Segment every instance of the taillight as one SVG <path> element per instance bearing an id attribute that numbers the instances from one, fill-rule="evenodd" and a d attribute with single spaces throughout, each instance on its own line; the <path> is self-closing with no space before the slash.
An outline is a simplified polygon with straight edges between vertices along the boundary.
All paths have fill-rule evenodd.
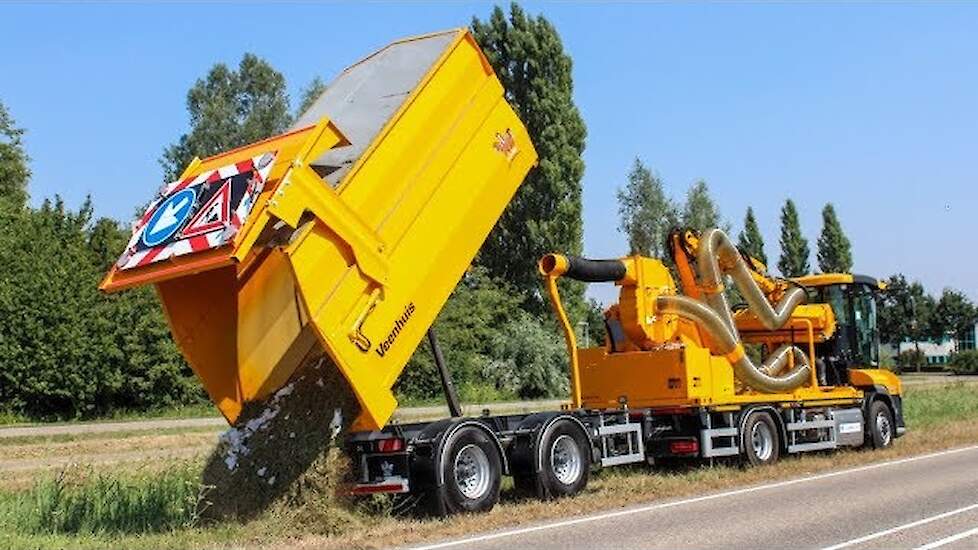
<path id="1" fill-rule="evenodd" d="M 674 440 L 670 442 L 669 449 L 671 454 L 698 454 L 699 450 L 699 445 L 697 440 L 693 439 L 686 440 Z"/>
<path id="2" fill-rule="evenodd" d="M 384 453 L 388 453 L 402 451 L 404 448 L 404 440 L 400 438 L 392 438 L 388 439 L 382 439 L 377 441 L 377 452 Z"/>

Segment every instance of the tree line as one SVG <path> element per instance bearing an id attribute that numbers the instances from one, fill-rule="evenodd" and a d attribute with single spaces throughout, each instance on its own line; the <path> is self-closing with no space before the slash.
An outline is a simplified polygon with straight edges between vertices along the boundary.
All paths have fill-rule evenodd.
<path id="1" fill-rule="evenodd" d="M 74 211 L 56 196 L 31 207 L 28 194 L 31 162 L 24 147 L 24 133 L 5 106 L 0 102 L 0 292 L 0 411 L 40 418 L 72 418 L 97 416 L 121 409 L 145 410 L 203 401 L 203 392 L 172 340 L 154 290 L 141 288 L 107 296 L 97 292 L 98 283 L 123 249 L 130 235 L 129 222 L 96 216 L 91 198 Z M 506 12 L 497 6 L 486 20 L 473 18 L 471 28 L 538 148 L 539 165 L 531 172 L 480 251 L 470 272 L 463 278 L 435 324 L 443 349 L 464 400 L 556 396 L 566 392 L 564 349 L 534 268 L 538 258 L 554 250 L 578 255 L 582 249 L 581 184 L 586 128 L 572 97 L 571 62 L 553 25 L 545 17 L 527 15 L 518 4 L 512 4 Z M 186 92 L 188 131 L 163 148 L 160 160 L 162 182 L 174 180 L 195 156 L 204 157 L 283 132 L 326 88 L 318 77 L 304 88 L 293 108 L 285 76 L 259 56 L 246 52 L 236 67 L 217 63 Z M 435 398 L 441 390 L 426 343 L 415 353 L 396 391 L 411 400 Z M 572 319 L 601 327 L 599 308 L 585 299 L 582 284 L 561 284 Z"/>
<path id="2" fill-rule="evenodd" d="M 729 233 L 732 226 L 724 220 L 717 205 L 710 195 L 709 186 L 704 180 L 698 180 L 689 187 L 683 203 L 678 203 L 665 192 L 662 180 L 637 157 L 627 175 L 626 184 L 618 189 L 619 229 L 626 237 L 630 254 L 637 254 L 669 261 L 666 243 L 669 232 L 676 227 L 690 228 L 698 231 L 718 227 Z M 782 276 L 795 277 L 811 273 L 809 243 L 802 233 L 795 203 L 789 197 L 781 209 L 780 254 L 777 265 Z M 822 210 L 823 226 L 817 242 L 817 259 L 820 270 L 825 273 L 845 273 L 851 270 L 853 262 L 850 242 L 841 225 L 832 203 L 827 203 Z M 768 261 L 763 239 L 752 207 L 747 207 L 743 227 L 737 237 L 738 246 L 767 267 Z"/>

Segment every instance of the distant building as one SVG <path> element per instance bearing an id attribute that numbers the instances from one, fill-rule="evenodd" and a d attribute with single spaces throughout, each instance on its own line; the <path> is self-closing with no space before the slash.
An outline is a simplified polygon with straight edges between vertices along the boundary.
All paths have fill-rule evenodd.
<path id="1" fill-rule="evenodd" d="M 951 354 L 958 351 L 966 351 L 975 350 L 978 339 L 978 322 L 976 325 L 965 331 L 958 339 L 952 338 L 945 338 L 939 342 L 927 341 L 921 341 L 917 343 L 910 341 L 901 342 L 895 351 L 892 346 L 888 346 L 889 355 L 893 355 L 894 351 L 901 353 L 914 350 L 918 348 L 923 354 L 928 365 L 943 365 L 949 362 Z"/>

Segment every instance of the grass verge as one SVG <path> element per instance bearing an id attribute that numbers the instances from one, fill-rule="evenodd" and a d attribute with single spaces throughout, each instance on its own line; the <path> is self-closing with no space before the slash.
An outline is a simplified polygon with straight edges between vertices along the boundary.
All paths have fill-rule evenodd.
<path id="1" fill-rule="evenodd" d="M 39 424 L 49 425 L 70 424 L 75 424 L 79 421 L 92 422 L 116 422 L 120 421 L 214 417 L 219 416 L 213 405 L 209 402 L 202 402 L 173 407 L 145 410 L 135 410 L 119 409 L 95 418 L 34 418 L 8 411 L 0 411 L 0 426 L 34 425 Z"/>
<path id="2" fill-rule="evenodd" d="M 46 479 L 27 491 L 0 495 L 0 546 L 14 548 L 202 548 L 226 546 L 288 548 L 369 548 L 414 543 L 430 539 L 451 537 L 551 518 L 562 518 L 654 500 L 703 493 L 938 450 L 978 442 L 978 428 L 972 420 L 978 415 L 978 388 L 960 383 L 937 387 L 907 389 L 905 411 L 910 433 L 885 451 L 851 450 L 789 458 L 767 468 L 744 469 L 734 466 L 696 467 L 651 473 L 642 467 L 605 470 L 594 475 L 586 491 L 576 498 L 548 503 L 518 499 L 505 489 L 502 502 L 489 514 L 457 517 L 444 520 L 418 520 L 391 517 L 381 501 L 365 501 L 355 510 L 336 510 L 334 515 L 345 519 L 325 530 L 290 510 L 273 510 L 259 519 L 244 525 L 227 523 L 205 528 L 193 526 L 193 518 L 183 506 L 198 499 L 197 466 L 185 466 L 173 477 L 128 478 L 120 482 L 114 477 L 91 477 L 60 491 Z M 144 512 L 151 509 L 160 520 L 147 523 Z M 335 511 L 317 510 L 315 516 L 328 517 Z M 99 495 L 112 493 L 114 505 Z"/>

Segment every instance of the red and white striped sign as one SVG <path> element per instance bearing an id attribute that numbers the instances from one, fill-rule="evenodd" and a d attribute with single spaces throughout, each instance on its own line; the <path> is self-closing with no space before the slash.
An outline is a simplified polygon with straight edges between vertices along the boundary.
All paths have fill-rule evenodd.
<path id="1" fill-rule="evenodd" d="M 166 185 L 134 226 L 132 237 L 117 265 L 122 270 L 145 266 L 165 259 L 220 247 L 229 243 L 247 220 L 257 198 L 261 192 L 274 163 L 276 152 L 267 152 L 243 161 L 200 173 Z M 193 198 L 194 203 L 189 209 L 184 207 L 187 201 L 184 197 Z"/>

